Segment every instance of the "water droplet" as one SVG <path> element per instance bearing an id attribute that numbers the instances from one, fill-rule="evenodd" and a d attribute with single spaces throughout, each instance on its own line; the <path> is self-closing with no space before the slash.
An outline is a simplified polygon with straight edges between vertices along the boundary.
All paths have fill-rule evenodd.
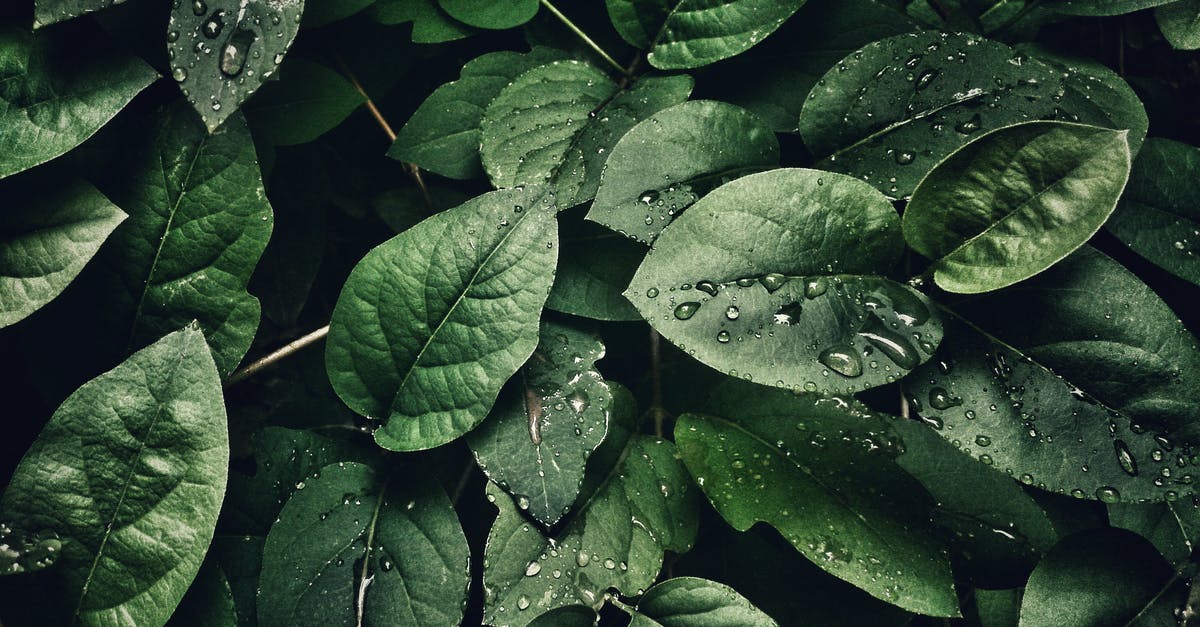
<path id="1" fill-rule="evenodd" d="M 653 203 L 659 199 L 659 192 L 655 190 L 648 190 L 639 195 L 639 202 L 649 205 Z"/>
<path id="2" fill-rule="evenodd" d="M 978 131 L 982 128 L 982 120 L 980 114 L 976 113 L 970 118 L 955 125 L 955 130 L 961 134 L 968 135 Z"/>
<path id="3" fill-rule="evenodd" d="M 731 338 L 730 333 L 727 331 L 721 330 L 717 335 L 717 341 L 724 344 L 730 342 Z"/>
<path id="4" fill-rule="evenodd" d="M 955 406 L 961 405 L 963 401 L 961 398 L 951 396 L 945 388 L 939 387 L 933 387 L 929 393 L 929 403 L 932 408 L 939 410 L 946 410 Z"/>
<path id="5" fill-rule="evenodd" d="M 526 610 L 530 605 L 530 601 L 528 597 L 524 595 L 519 595 L 517 602 L 517 606 L 519 610 Z"/>
<path id="6" fill-rule="evenodd" d="M 895 162 L 899 165 L 909 165 L 915 161 L 915 154 L 908 151 L 896 151 L 894 157 Z"/>
<path id="7" fill-rule="evenodd" d="M 770 273 L 763 276 L 760 281 L 767 290 L 769 292 L 774 292 L 781 288 L 788 280 L 784 275 L 776 273 Z"/>
<path id="8" fill-rule="evenodd" d="M 1120 495 L 1118 490 L 1112 487 L 1105 486 L 1097 489 L 1095 493 L 1097 499 L 1105 503 L 1111 504 L 1120 502 Z"/>
<path id="9" fill-rule="evenodd" d="M 1130 476 L 1138 476 L 1138 470 L 1136 460 L 1123 440 L 1118 439 L 1113 442 L 1118 463 L 1123 471 Z"/>
<path id="10" fill-rule="evenodd" d="M 739 309 L 735 306 L 730 305 L 727 309 L 725 314 L 727 319 L 732 321 L 738 319 L 740 313 Z"/>
<path id="11" fill-rule="evenodd" d="M 172 78 L 178 82 L 185 82 L 188 76 L 186 69 L 182 67 L 177 67 L 172 70 Z"/>
<path id="12" fill-rule="evenodd" d="M 646 295 L 647 298 L 656 298 L 660 293 L 657 288 L 652 287 L 647 290 Z"/>
<path id="13" fill-rule="evenodd" d="M 527 510 L 530 506 L 530 500 L 525 496 L 519 496 L 517 502 L 518 507 L 522 510 Z"/>
<path id="14" fill-rule="evenodd" d="M 586 567 L 590 561 L 589 555 L 585 551 L 581 550 L 576 554 L 576 562 L 579 567 Z"/>
<path id="15" fill-rule="evenodd" d="M 826 293 L 828 286 L 828 281 L 822 277 L 808 279 L 805 281 L 804 292 L 805 297 L 809 299 L 814 299 Z"/>
<path id="16" fill-rule="evenodd" d="M 975 441 L 976 444 L 981 447 L 985 447 L 990 446 L 991 440 L 988 436 L 980 434 L 976 436 Z"/>
<path id="17" fill-rule="evenodd" d="M 914 84 L 915 91 L 921 91 L 928 87 L 939 75 L 940 71 L 934 68 L 930 68 L 923 71 L 919 74 Z"/>
<path id="18" fill-rule="evenodd" d="M 199 16 L 203 16 L 208 10 L 206 2 L 203 0 L 194 0 L 192 4 L 192 10 L 194 15 Z"/>
<path id="19" fill-rule="evenodd" d="M 222 49 L 219 66 L 221 72 L 227 76 L 233 77 L 241 73 L 245 65 L 248 51 L 256 37 L 255 32 L 245 29 L 238 29 L 229 39 Z"/>
<path id="20" fill-rule="evenodd" d="M 711 296 L 717 296 L 719 287 L 711 281 L 703 280 L 696 283 L 695 288 Z"/>
<path id="21" fill-rule="evenodd" d="M 200 29 L 206 38 L 213 39 L 217 38 L 221 33 L 224 27 L 224 20 L 225 10 L 217 10 L 208 18 Z"/>
<path id="22" fill-rule="evenodd" d="M 682 303 L 675 308 L 674 315 L 678 320 L 687 320 L 694 316 L 700 307 L 700 303 L 696 302 L 690 301 Z"/>
<path id="23" fill-rule="evenodd" d="M 847 377 L 859 377 L 863 371 L 862 363 L 855 350 L 848 346 L 835 346 L 826 349 L 819 354 L 818 361 L 833 371 Z"/>
<path id="24" fill-rule="evenodd" d="M 529 577 L 535 576 L 540 572 L 541 568 L 540 562 L 535 560 L 528 563 L 528 564 L 525 570 L 525 575 Z"/>
<path id="25" fill-rule="evenodd" d="M 912 370 L 919 362 L 919 358 L 915 348 L 906 338 L 890 329 L 874 314 L 869 314 L 863 328 L 857 334 L 867 339 L 873 346 L 881 351 L 898 366 L 905 370 Z"/>

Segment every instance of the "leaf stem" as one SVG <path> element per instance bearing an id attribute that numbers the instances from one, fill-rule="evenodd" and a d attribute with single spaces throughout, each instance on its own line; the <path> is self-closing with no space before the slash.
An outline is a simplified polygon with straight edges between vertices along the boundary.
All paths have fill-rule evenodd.
<path id="1" fill-rule="evenodd" d="M 234 371 L 225 382 L 226 387 L 234 385 L 273 365 L 283 359 L 325 338 L 329 334 L 330 325 L 325 325 L 293 341 L 238 370 Z"/>
<path id="2" fill-rule="evenodd" d="M 629 72 L 615 60 L 548 0 L 541 0 L 541 4 L 565 25 L 606 62 L 624 76 L 629 76 Z"/>
<path id="3" fill-rule="evenodd" d="M 650 331 L 649 341 L 651 364 L 652 397 L 650 411 L 654 424 L 654 432 L 657 437 L 663 437 L 663 424 L 666 411 L 663 406 L 663 399 L 661 369 L 661 335 L 653 327 Z"/>
<path id="4" fill-rule="evenodd" d="M 451 498 L 452 506 L 456 506 L 462 495 L 473 473 L 472 472 L 476 465 L 475 460 L 468 456 L 467 462 L 463 469 Z"/>

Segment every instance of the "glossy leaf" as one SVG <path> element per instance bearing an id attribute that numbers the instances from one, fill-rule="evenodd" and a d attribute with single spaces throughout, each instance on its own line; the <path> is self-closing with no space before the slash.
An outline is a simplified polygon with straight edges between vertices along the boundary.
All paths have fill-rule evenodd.
<path id="1" fill-rule="evenodd" d="M 583 480 L 585 463 L 606 436 L 613 401 L 611 390 L 595 367 L 595 362 L 604 357 L 605 347 L 596 336 L 557 323 L 542 322 L 538 347 L 483 424 L 468 435 L 467 440 L 480 467 L 489 478 L 516 498 L 518 506 L 547 527 L 557 524 L 575 501 Z"/>
<path id="2" fill-rule="evenodd" d="M 624 39 L 633 46 L 648 49 L 647 59 L 652 66 L 661 69 L 683 69 L 700 67 L 742 53 L 772 33 L 804 4 L 804 0 L 728 0 L 716 3 L 699 0 L 607 0 L 606 4 L 613 24 Z"/>
<path id="3" fill-rule="evenodd" d="M 59 295 L 97 252 L 103 242 L 127 216 L 92 186 L 82 181 L 69 179 L 53 183 L 45 179 L 33 182 L 10 180 L 6 186 L 8 207 L 0 216 L 0 327 L 9 326 L 26 317 Z"/>
<path id="4" fill-rule="evenodd" d="M 639 602 L 632 615 L 631 627 L 777 627 L 777 623 L 733 589 L 717 582 L 691 577 L 677 577 L 662 582 L 649 589 Z"/>
<path id="5" fill-rule="evenodd" d="M 331 383 L 344 402 L 357 413 L 382 423 L 375 432 L 376 443 L 391 450 L 420 450 L 445 444 L 472 429 L 488 414 L 503 384 L 531 355 L 537 343 L 538 321 L 553 279 L 557 255 L 557 232 L 552 199 L 534 189 L 492 192 L 434 216 L 372 250 L 351 272 L 333 313 L 325 360 Z"/>
<path id="6" fill-rule="evenodd" d="M 375 20 L 386 25 L 391 25 L 409 22 L 413 23 L 412 34 L 412 42 L 424 44 L 441 43 L 461 39 L 472 35 L 474 29 L 451 18 L 443 12 L 435 0 L 378 0 L 367 10 Z"/>
<path id="7" fill-rule="evenodd" d="M 737 530 L 745 531 L 761 520 L 774 527 L 805 557 L 829 573 L 860 588 L 875 597 L 911 611 L 936 616 L 958 616 L 958 605 L 949 563 L 929 526 L 928 515 L 934 504 L 918 483 L 895 464 L 899 443 L 885 421 L 868 413 L 846 409 L 844 400 L 798 395 L 731 382 L 715 389 L 703 413 L 681 415 L 674 433 L 684 464 L 722 517 Z"/>
<path id="8" fill-rule="evenodd" d="M 166 36 L 171 65 L 171 75 L 211 133 L 230 116 L 277 70 L 297 33 L 305 0 L 193 0 L 174 4 Z"/>
<path id="9" fill-rule="evenodd" d="M 256 98 L 245 107 L 246 116 L 257 136 L 273 145 L 293 145 L 312 141 L 339 124 L 364 102 L 362 95 L 348 81 L 335 71 L 317 63 L 303 59 L 292 59 L 281 69 L 280 80 L 265 84 Z"/>
<path id="10" fill-rule="evenodd" d="M 32 551 L 44 550 L 39 562 L 54 562 L 41 586 L 52 593 L 53 603 L 40 609 L 44 620 L 60 625 L 165 624 L 197 573 L 212 536 L 225 487 L 229 450 L 224 406 L 218 373 L 200 331 L 191 325 L 134 354 L 122 364 L 83 385 L 60 406 L 19 464 L 0 502 L 0 515 L 6 533 L 25 540 L 4 544 L 21 548 L 5 554 L 3 566 L 8 573 L 37 568 L 23 560 Z"/>
<path id="11" fill-rule="evenodd" d="M 538 0 L 491 0 L 487 2 L 478 2 L 474 0 L 438 0 L 439 6 L 453 18 L 474 27 L 499 30 L 517 27 L 529 21 L 537 13 L 539 6 Z"/>
<path id="12" fill-rule="evenodd" d="M 1174 48 L 1181 50 L 1191 50 L 1200 49 L 1200 0 L 1181 0 L 1159 7 L 1155 12 L 1155 16 L 1160 29 L 1164 36 Z"/>
<path id="13" fill-rule="evenodd" d="M 779 161 L 779 145 L 771 129 L 754 115 L 735 106 L 713 101 L 691 101 L 662 110 L 630 129 L 613 148 L 606 165 L 588 218 L 643 243 L 651 243 L 673 219 L 713 188 L 745 174 L 775 167 Z"/>
<path id="14" fill-rule="evenodd" d="M 1049 0 L 1046 4 L 1048 8 L 1064 14 L 1086 16 L 1108 16 L 1129 13 L 1148 8 L 1171 3 L 1176 0 Z"/>
<path id="15" fill-rule="evenodd" d="M 320 469 L 319 477 L 308 480 L 288 501 L 265 541 L 258 604 L 259 625 L 321 624 L 326 625 L 449 625 L 460 623 L 470 580 L 468 547 L 456 514 L 442 489 L 426 475 L 411 473 L 393 477 L 381 476 L 366 465 L 340 462 Z"/>
<path id="16" fill-rule="evenodd" d="M 554 284 L 545 306 L 549 309 L 591 319 L 611 321 L 635 321 L 641 319 L 640 314 L 622 294 L 646 253 L 644 247 L 601 226 L 572 216 L 560 215 L 560 233 L 564 249 L 572 251 L 560 260 Z"/>
<path id="17" fill-rule="evenodd" d="M 1054 122 L 1033 122 L 986 133 L 939 163 L 916 189 L 905 211 L 903 226 L 905 238 L 915 251 L 935 260 L 934 279 L 944 290 L 961 293 L 987 292 L 1009 286 L 1045 270 L 1087 242 L 1111 215 L 1128 179 L 1131 160 L 1127 132 Z"/>
<path id="18" fill-rule="evenodd" d="M 480 143 L 480 126 L 485 110 L 495 97 L 518 76 L 526 71 L 563 57 L 563 53 L 545 47 L 536 47 L 524 54 L 506 51 L 491 52 L 476 58 L 464 65 L 459 79 L 438 87 L 420 106 L 398 133 L 396 141 L 388 152 L 389 156 L 451 178 L 464 179 L 474 178 L 482 173 L 479 155 Z"/>
<path id="19" fill-rule="evenodd" d="M 59 156 L 83 142 L 111 119 L 158 76 L 144 61 L 123 52 L 91 25 L 73 24 L 34 35 L 21 28 L 0 22 L 0 104 L 0 174 L 1 178 L 23 171 Z"/>
<path id="20" fill-rule="evenodd" d="M 897 216 L 888 202 L 869 185 L 839 174 L 801 169 L 780 169 L 745 177 L 716 189 L 671 224 L 656 242 L 624 293 L 647 321 L 667 339 L 703 363 L 728 374 L 787 389 L 847 394 L 892 382 L 928 358 L 941 338 L 940 324 L 923 294 L 879 276 L 893 266 L 901 248 Z"/>
<path id="21" fill-rule="evenodd" d="M 1134 251 L 1175 275 L 1200 285 L 1200 192 L 1193 183 L 1200 175 L 1200 149 L 1170 140 L 1153 138 L 1148 141 L 1134 163 L 1128 186 L 1119 207 L 1107 224 L 1108 229 Z"/>

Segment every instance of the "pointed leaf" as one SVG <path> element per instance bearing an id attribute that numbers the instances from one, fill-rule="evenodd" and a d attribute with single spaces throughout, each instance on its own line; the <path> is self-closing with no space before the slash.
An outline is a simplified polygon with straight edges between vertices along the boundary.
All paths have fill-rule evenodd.
<path id="1" fill-rule="evenodd" d="M 236 627 L 239 623 L 229 582 L 211 554 L 204 562 L 195 579 L 169 621 L 166 627 Z"/>
<path id="2" fill-rule="evenodd" d="M 733 589 L 720 583 L 693 577 L 676 577 L 655 585 L 640 600 L 632 617 L 631 627 L 777 627 L 777 623 Z"/>
<path id="3" fill-rule="evenodd" d="M 903 226 L 905 238 L 918 253 L 935 260 L 934 279 L 941 288 L 956 293 L 976 293 L 996 290 L 1029 278 L 1065 258 L 1094 235 L 1112 213 L 1128 179 L 1131 160 L 1127 132 L 1056 122 L 1034 122 L 1009 127 L 983 135 L 939 163 L 919 185 L 905 211 Z"/>
<path id="4" fill-rule="evenodd" d="M 629 130 L 614 147 L 603 172 L 595 200 L 587 217 L 642 243 L 651 243 L 672 220 L 710 190 L 744 174 L 774 167 L 779 163 L 779 146 L 773 132 L 756 116 L 738 107 L 714 101 L 691 101 L 662 110 Z"/>
<path id="5" fill-rule="evenodd" d="M 1200 538 L 1200 508 L 1190 502 L 1176 502 L 1174 503 L 1132 504 L 1120 503 L 1107 505 L 1107 510 L 1110 525 L 1135 532 L 1153 543 L 1163 557 L 1175 568 L 1185 566 Z"/>
<path id="6" fill-rule="evenodd" d="M 1130 13 L 1147 8 L 1171 3 L 1176 0 L 1049 0 L 1046 4 L 1048 8 L 1063 14 L 1087 16 L 1109 16 Z"/>
<path id="7" fill-rule="evenodd" d="M 881 194 L 864 183 L 839 174 L 801 169 L 780 169 L 745 177 L 714 190 L 670 225 L 656 242 L 624 294 L 665 338 L 707 365 L 735 376 L 787 389 L 847 394 L 892 382 L 928 358 L 941 338 L 940 323 L 923 295 L 877 275 L 891 270 L 901 248 L 896 212 Z"/>
<path id="8" fill-rule="evenodd" d="M 0 216 L 0 328 L 16 323 L 59 295 L 84 267 L 111 233 L 127 216 L 92 186 L 82 181 L 71 179 L 52 181 L 47 179 L 32 182 L 11 180 L 7 183 L 5 195 L 11 205 Z"/>
<path id="9" fill-rule="evenodd" d="M 140 92 L 157 78 L 157 73 L 143 61 L 125 53 L 93 25 L 74 24 L 32 35 L 22 28 L 0 23 L 0 82 L 5 87 L 0 95 L 0 163 L 0 178 L 28 169 L 61 155 L 84 141 L 111 119 Z"/>
<path id="10" fill-rule="evenodd" d="M 212 537 L 225 486 L 229 453 L 226 419 L 219 377 L 200 330 L 191 325 L 138 352 L 116 368 L 83 385 L 60 406 L 19 464 L 0 502 L 0 520 L 6 521 L 5 528 L 54 548 L 54 567 L 44 573 L 43 589 L 53 591 L 54 605 L 41 608 L 45 621 L 56 624 L 108 625 L 165 623 L 197 573 Z M 18 561 L 3 564 L 7 572 L 24 566 Z"/>
<path id="11" fill-rule="evenodd" d="M 375 432 L 376 442 L 391 450 L 420 450 L 448 443 L 475 427 L 489 412 L 504 382 L 514 374 L 536 348 L 539 316 L 552 283 L 557 256 L 557 232 L 552 199 L 531 188 L 492 192 L 434 216 L 372 250 L 351 272 L 333 313 L 325 358 L 331 383 L 344 402 L 359 414 L 384 422 Z"/>
<path id="12" fill-rule="evenodd" d="M 68 20 L 121 3 L 124 0 L 34 0 L 34 28 L 38 29 L 51 24 Z"/>
<path id="13" fill-rule="evenodd" d="M 453 18 L 474 27 L 499 30 L 514 28 L 528 22 L 537 13 L 539 6 L 538 0 L 491 0 L 487 2 L 479 2 L 475 0 L 437 0 L 440 7 Z"/>
<path id="14" fill-rule="evenodd" d="M 281 69 L 280 80 L 265 84 L 256 98 L 244 108 L 245 114 L 258 139 L 277 146 L 300 144 L 312 141 L 341 123 L 365 101 L 352 84 L 335 71 L 320 64 L 305 59 L 293 58 Z"/>
<path id="15" fill-rule="evenodd" d="M 173 77 L 180 85 L 182 92 L 199 114 L 210 132 L 218 127 L 241 106 L 278 67 L 296 36 L 304 7 L 304 0 L 193 0 L 174 4 L 166 36 Z"/>
<path id="16" fill-rule="evenodd" d="M 518 506 L 548 528 L 557 523 L 575 501 L 582 483 L 586 461 L 606 436 L 612 403 L 612 391 L 595 367 L 595 362 L 604 357 L 605 347 L 596 336 L 557 323 L 542 322 L 538 347 L 485 422 L 467 436 L 467 442 L 485 474 L 517 499 Z"/>
<path id="17" fill-rule="evenodd" d="M 548 309 L 591 319 L 611 321 L 641 321 L 641 315 L 622 294 L 647 252 L 644 247 L 597 224 L 571 216 L 560 216 L 560 233 L 564 249 L 571 251 L 560 260 L 554 285 L 546 303 Z"/>
<path id="18" fill-rule="evenodd" d="M 456 514 L 443 490 L 427 474 L 411 473 L 391 478 L 381 477 L 369 467 L 358 463 L 334 463 L 320 470 L 319 477 L 310 480 L 288 500 L 265 541 L 257 614 L 260 625 L 453 625 L 461 621 L 470 581 L 468 546 Z"/>
<path id="19" fill-rule="evenodd" d="M 441 43 L 465 38 L 474 33 L 474 29 L 452 19 L 442 11 L 435 0 L 377 0 L 368 11 L 375 20 L 382 24 L 391 25 L 409 22 L 413 23 L 412 42 L 425 44 Z"/>
<path id="20" fill-rule="evenodd" d="M 1191 50 L 1200 49 L 1200 0 L 1179 0 L 1168 5 L 1162 6 L 1155 11 L 1155 17 L 1162 33 L 1176 50 Z"/>
<path id="21" fill-rule="evenodd" d="M 803 556 L 833 575 L 859 587 L 876 597 L 914 612 L 936 616 L 958 616 L 958 609 L 949 562 L 929 526 L 928 513 L 934 504 L 918 483 L 894 462 L 899 443 L 882 419 L 867 413 L 843 410 L 844 400 L 798 395 L 731 382 L 716 389 L 704 414 L 683 414 L 674 431 L 682 460 L 716 509 L 735 528 L 744 532 L 760 520 L 776 528 Z"/>

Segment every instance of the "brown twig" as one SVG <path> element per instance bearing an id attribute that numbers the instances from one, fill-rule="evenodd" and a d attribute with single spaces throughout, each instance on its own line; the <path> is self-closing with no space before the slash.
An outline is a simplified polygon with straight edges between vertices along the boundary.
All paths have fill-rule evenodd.
<path id="1" fill-rule="evenodd" d="M 325 338 L 328 334 L 330 327 L 326 325 L 290 342 L 284 346 L 233 372 L 226 381 L 226 386 L 231 386 L 244 380 L 273 365 L 283 359 Z"/>

